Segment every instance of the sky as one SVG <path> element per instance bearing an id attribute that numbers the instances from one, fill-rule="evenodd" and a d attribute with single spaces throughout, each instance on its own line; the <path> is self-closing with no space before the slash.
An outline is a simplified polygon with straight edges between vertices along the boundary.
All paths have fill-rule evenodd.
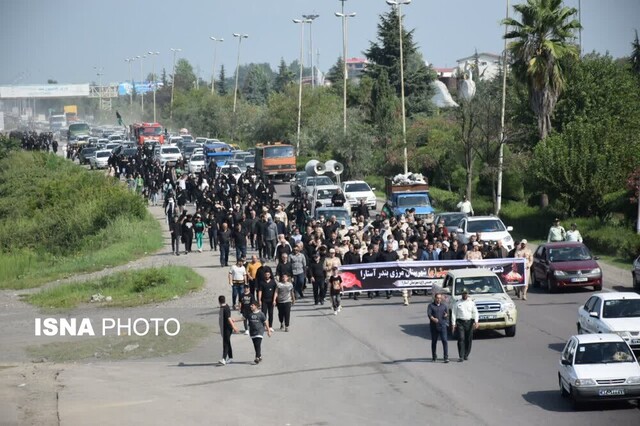
<path id="1" fill-rule="evenodd" d="M 300 27 L 291 21 L 306 13 L 321 15 L 312 25 L 314 52 L 319 54 L 319 68 L 326 72 L 342 54 L 341 20 L 334 15 L 343 5 L 339 0 L 183 0 L 179 1 L 161 0 L 0 0 L 0 85 L 45 84 L 49 78 L 62 83 L 86 83 L 98 80 L 97 73 L 102 70 L 102 83 L 129 81 L 129 66 L 124 60 L 153 50 L 160 52 L 155 64 L 156 73 L 164 67 L 171 74 L 173 56 L 170 47 L 183 49 L 176 57 L 188 59 L 201 79 L 210 80 L 212 71 L 215 45 L 208 37 L 225 38 L 224 43 L 217 43 L 217 73 L 222 63 L 227 70 L 227 75 L 232 75 L 236 65 L 238 44 L 232 33 L 242 33 L 250 36 L 242 42 L 240 64 L 270 62 L 275 69 L 282 57 L 288 63 L 300 56 Z M 502 51 L 504 29 L 499 23 L 506 13 L 506 0 L 458 0 L 454 1 L 414 0 L 411 4 L 403 7 L 406 28 L 415 30 L 414 37 L 425 59 L 436 67 L 453 67 L 457 59 L 471 55 L 476 51 L 498 53 Z M 640 29 L 640 0 L 582 0 L 583 52 L 609 52 L 613 57 L 629 56 L 635 28 Z M 345 12 L 355 12 L 357 16 L 349 20 L 349 57 L 360 57 L 375 37 L 380 14 L 390 9 L 384 0 L 345 0 Z M 305 24 L 305 65 L 309 62 L 309 26 Z M 152 63 L 148 58 L 142 61 L 143 75 L 151 73 Z M 133 79 L 140 77 L 140 61 L 132 64 Z M 567 6 L 578 7 L 578 0 L 564 0 Z"/>

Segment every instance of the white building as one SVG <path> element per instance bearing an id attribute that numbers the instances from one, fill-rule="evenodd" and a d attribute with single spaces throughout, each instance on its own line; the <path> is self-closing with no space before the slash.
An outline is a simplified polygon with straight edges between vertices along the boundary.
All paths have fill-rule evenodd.
<path id="1" fill-rule="evenodd" d="M 486 53 L 479 53 L 466 57 L 457 60 L 457 68 L 456 72 L 458 76 L 462 76 L 467 65 L 473 65 L 478 64 L 478 70 L 474 70 L 474 80 L 480 79 L 485 80 L 489 80 L 498 75 L 500 70 L 502 57 L 498 54 Z"/>

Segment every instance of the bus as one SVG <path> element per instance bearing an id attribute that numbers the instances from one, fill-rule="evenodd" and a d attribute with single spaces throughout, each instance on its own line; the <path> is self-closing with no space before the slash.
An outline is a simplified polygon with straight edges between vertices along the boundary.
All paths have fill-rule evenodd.
<path id="1" fill-rule="evenodd" d="M 268 178 L 288 180 L 292 178 L 296 172 L 296 155 L 294 146 L 277 142 L 269 145 L 257 144 L 255 151 L 255 166 L 257 171 L 264 179 Z"/>
<path id="2" fill-rule="evenodd" d="M 75 123 L 71 123 L 68 128 L 67 135 L 67 139 L 70 140 L 74 139 L 78 136 L 90 136 L 90 128 L 87 123 L 79 122 Z"/>
<path id="3" fill-rule="evenodd" d="M 206 159 L 206 162 L 208 165 L 214 162 L 216 166 L 221 166 L 225 164 L 227 160 L 232 159 L 233 153 L 230 146 L 223 142 L 212 142 L 210 143 L 205 143 L 203 146 L 203 152 Z"/>
<path id="4" fill-rule="evenodd" d="M 138 145 L 143 145 L 147 142 L 155 142 L 160 144 L 164 144 L 164 137 L 163 128 L 161 124 L 157 123 L 135 123 L 130 126 L 130 130 L 132 138 L 136 141 Z"/>

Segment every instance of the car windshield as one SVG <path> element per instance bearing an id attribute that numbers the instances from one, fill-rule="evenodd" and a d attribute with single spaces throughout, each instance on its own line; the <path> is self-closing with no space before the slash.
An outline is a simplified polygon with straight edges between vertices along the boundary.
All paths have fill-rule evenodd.
<path id="1" fill-rule="evenodd" d="M 255 156 L 251 155 L 247 155 L 244 159 L 245 164 L 255 163 Z"/>
<path id="2" fill-rule="evenodd" d="M 204 162 L 204 156 L 199 154 L 197 155 L 193 155 L 191 158 L 191 162 Z"/>
<path id="3" fill-rule="evenodd" d="M 320 176 L 318 177 L 313 177 L 307 178 L 306 182 L 306 186 L 309 187 L 325 185 L 332 185 L 333 183 L 329 177 L 325 176 Z"/>
<path id="4" fill-rule="evenodd" d="M 162 149 L 162 153 L 167 154 L 179 154 L 180 152 L 180 150 L 176 147 L 166 147 Z"/>
<path id="5" fill-rule="evenodd" d="M 123 151 L 123 154 L 126 156 L 135 156 L 137 153 L 137 148 L 128 148 Z"/>
<path id="6" fill-rule="evenodd" d="M 459 224 L 462 219 L 467 216 L 464 214 L 453 214 L 449 215 L 444 215 L 440 216 L 440 220 L 444 220 L 444 225 L 447 226 L 455 226 Z"/>
<path id="7" fill-rule="evenodd" d="M 470 295 L 479 294 L 486 294 L 503 293 L 504 291 L 501 283 L 496 276 L 486 276 L 484 277 L 473 277 L 457 278 L 455 286 L 455 295 L 461 295 L 464 289 L 466 289 Z"/>
<path id="8" fill-rule="evenodd" d="M 93 153 L 98 150 L 94 147 L 87 147 L 82 150 L 82 153 L 86 155 L 87 154 Z"/>
<path id="9" fill-rule="evenodd" d="M 629 318 L 640 317 L 640 299 L 620 299 L 616 300 L 607 300 L 604 302 L 603 313 L 603 318 Z"/>
<path id="10" fill-rule="evenodd" d="M 367 192 L 371 190 L 368 184 L 363 182 L 361 183 L 356 183 L 346 184 L 345 187 L 345 192 Z"/>
<path id="11" fill-rule="evenodd" d="M 584 246 L 573 246 L 571 247 L 550 248 L 548 251 L 549 260 L 552 262 L 560 262 L 579 261 L 590 260 L 592 257 L 588 249 Z"/>
<path id="12" fill-rule="evenodd" d="M 108 151 L 101 151 L 96 153 L 96 157 L 100 158 L 103 157 L 109 157 L 111 153 Z"/>
<path id="13" fill-rule="evenodd" d="M 317 199 L 328 199 L 332 197 L 337 191 L 337 189 L 336 188 L 332 188 L 330 189 L 319 189 L 317 192 Z"/>
<path id="14" fill-rule="evenodd" d="M 416 207 L 430 206 L 429 198 L 425 195 L 409 195 L 407 196 L 403 196 L 398 198 L 398 206 L 403 207 Z"/>
<path id="15" fill-rule="evenodd" d="M 328 220 L 332 216 L 336 217 L 338 223 L 340 223 L 344 220 L 347 224 L 351 224 L 351 219 L 348 212 L 340 210 L 336 211 L 337 210 L 316 209 L 316 217 L 324 216 Z"/>
<path id="16" fill-rule="evenodd" d="M 577 349 L 574 363 L 577 365 L 582 364 L 603 364 L 614 363 L 635 362 L 634 358 L 628 346 L 625 342 L 597 342 L 595 343 L 590 343 L 580 344 Z"/>
<path id="17" fill-rule="evenodd" d="M 196 145 L 192 145 L 194 146 L 188 146 L 184 147 L 184 152 L 187 153 L 192 153 L 196 148 L 200 148 Z"/>
<path id="18" fill-rule="evenodd" d="M 158 136 L 162 134 L 162 127 L 145 127 L 143 130 L 143 135 L 148 136 Z"/>
<path id="19" fill-rule="evenodd" d="M 264 147 L 264 158 L 275 158 L 294 157 L 294 150 L 292 146 L 276 146 L 272 147 Z"/>
<path id="20" fill-rule="evenodd" d="M 242 173 L 240 169 L 236 166 L 227 166 L 229 167 L 225 167 L 220 171 L 225 174 L 240 174 Z"/>
<path id="21" fill-rule="evenodd" d="M 497 219 L 488 219 L 484 220 L 479 220 L 469 221 L 467 225 L 467 232 L 471 233 L 484 232 L 501 232 L 506 230 L 506 229 L 501 221 Z"/>

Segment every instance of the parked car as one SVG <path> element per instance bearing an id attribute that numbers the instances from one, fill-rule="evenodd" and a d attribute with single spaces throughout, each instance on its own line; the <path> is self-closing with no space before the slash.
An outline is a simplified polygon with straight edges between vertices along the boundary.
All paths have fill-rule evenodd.
<path id="1" fill-rule="evenodd" d="M 334 194 L 336 194 L 340 187 L 336 185 L 323 185 L 312 188 L 312 192 L 308 194 L 308 199 L 312 214 L 316 208 L 323 207 L 327 207 L 332 206 L 332 198 Z"/>
<path id="2" fill-rule="evenodd" d="M 201 148 L 201 145 L 194 143 L 183 143 L 181 149 L 185 161 L 188 161 L 196 148 Z"/>
<path id="3" fill-rule="evenodd" d="M 203 154 L 193 154 L 190 158 L 188 164 L 188 169 L 189 173 L 193 173 L 196 174 L 200 172 L 205 166 L 205 158 Z"/>
<path id="4" fill-rule="evenodd" d="M 231 159 L 227 161 L 226 164 L 232 166 L 236 166 L 240 169 L 242 173 L 245 173 L 247 168 L 246 165 L 243 160 L 239 159 Z"/>
<path id="5" fill-rule="evenodd" d="M 360 200 L 364 200 L 366 205 L 372 210 L 376 209 L 377 199 L 373 189 L 364 181 L 346 181 L 342 183 L 342 190 L 348 203 L 352 206 L 357 206 L 360 202 Z"/>
<path id="6" fill-rule="evenodd" d="M 244 157 L 244 162 L 246 167 L 249 168 L 255 169 L 255 155 L 248 155 Z"/>
<path id="7" fill-rule="evenodd" d="M 334 182 L 327 176 L 317 176 L 313 177 L 307 176 L 302 183 L 300 187 L 299 195 L 306 197 L 308 194 L 312 193 L 314 186 L 330 185 L 334 185 Z"/>
<path id="8" fill-rule="evenodd" d="M 640 295 L 634 292 L 608 292 L 593 294 L 584 305 L 578 308 L 577 334 L 590 333 L 615 333 L 622 337 L 629 345 L 636 356 L 640 357 Z"/>
<path id="9" fill-rule="evenodd" d="M 634 260 L 633 264 L 632 275 L 633 285 L 634 289 L 639 290 L 640 290 L 640 256 Z"/>
<path id="10" fill-rule="evenodd" d="M 108 168 L 108 161 L 112 153 L 111 150 L 106 149 L 104 150 L 97 150 L 90 158 L 89 156 L 90 168 L 92 169 L 96 168 L 97 169 L 104 168 Z"/>
<path id="11" fill-rule="evenodd" d="M 570 397 L 576 407 L 583 401 L 640 400 L 640 365 L 627 343 L 617 334 L 604 333 L 598 334 L 575 335 L 570 338 L 563 349 L 558 367 L 558 380 L 561 397 Z"/>
<path id="12" fill-rule="evenodd" d="M 444 212 L 440 213 L 436 216 L 435 223 L 439 224 L 441 220 L 444 220 L 444 226 L 448 231 L 449 233 L 456 232 L 459 226 L 461 220 L 467 217 L 467 213 L 455 212 Z"/>
<path id="13" fill-rule="evenodd" d="M 481 240 L 489 242 L 494 242 L 501 241 L 504 247 L 509 251 L 514 248 L 514 241 L 510 233 L 514 229 L 510 226 L 505 226 L 503 222 L 498 217 L 492 216 L 475 216 L 463 218 L 460 222 L 459 226 L 456 230 L 460 242 L 464 244 L 468 244 L 472 235 L 480 234 Z"/>
<path id="14" fill-rule="evenodd" d="M 290 192 L 291 196 L 296 196 L 300 194 L 300 192 L 301 186 L 308 174 L 304 171 L 298 171 L 300 172 L 296 172 L 295 176 L 290 180 Z"/>
<path id="15" fill-rule="evenodd" d="M 79 160 L 79 163 L 82 165 L 86 164 L 90 164 L 90 157 L 95 154 L 95 153 L 98 149 L 95 147 L 85 146 L 87 147 L 82 148 L 78 156 Z"/>
<path id="16" fill-rule="evenodd" d="M 600 291 L 602 287 L 602 271 L 597 262 L 598 258 L 593 256 L 589 250 L 583 243 L 575 242 L 554 242 L 540 245 L 534 254 L 531 272 L 531 281 L 534 288 L 542 285 L 547 288 L 550 293 L 557 292 L 560 288 L 577 287 L 593 287 L 595 291 Z"/>

